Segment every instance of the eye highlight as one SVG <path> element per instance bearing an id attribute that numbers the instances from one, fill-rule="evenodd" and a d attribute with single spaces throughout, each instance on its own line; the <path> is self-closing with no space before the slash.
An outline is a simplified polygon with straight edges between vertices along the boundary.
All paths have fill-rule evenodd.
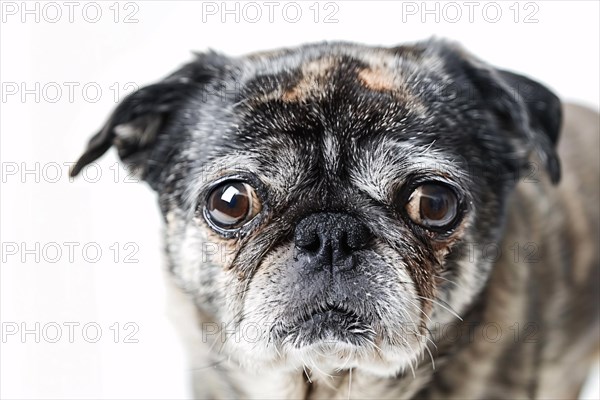
<path id="1" fill-rule="evenodd" d="M 417 224 L 429 228 L 438 229 L 447 228 L 454 223 L 458 214 L 458 200 L 456 194 L 451 188 L 444 184 L 436 183 L 426 183 L 419 186 L 411 193 L 405 206 L 405 210 L 412 221 Z"/>
<path id="2" fill-rule="evenodd" d="M 208 196 L 205 211 L 205 218 L 216 227 L 223 229 L 237 229 L 255 217 L 261 211 L 261 206 L 255 191 L 249 184 L 241 181 L 224 181 L 212 190 Z"/>

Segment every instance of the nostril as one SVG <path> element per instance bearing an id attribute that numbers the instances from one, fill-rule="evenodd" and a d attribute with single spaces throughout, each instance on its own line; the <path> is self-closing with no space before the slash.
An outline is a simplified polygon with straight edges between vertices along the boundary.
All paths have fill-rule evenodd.
<path id="1" fill-rule="evenodd" d="M 321 246 L 321 242 L 317 234 L 315 236 L 312 240 L 299 243 L 297 242 L 296 241 L 297 245 L 307 252 L 314 253 L 318 252 Z"/>
<path id="2" fill-rule="evenodd" d="M 314 226 L 303 226 L 296 229 L 294 241 L 297 248 L 298 248 L 311 253 L 316 253 L 321 246 L 321 240 Z"/>

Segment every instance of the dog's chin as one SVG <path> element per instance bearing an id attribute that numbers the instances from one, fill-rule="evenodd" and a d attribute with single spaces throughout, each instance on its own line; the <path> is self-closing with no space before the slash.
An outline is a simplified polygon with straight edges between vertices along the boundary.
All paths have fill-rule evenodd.
<path id="1" fill-rule="evenodd" d="M 268 339 L 247 347 L 241 342 L 234 351 L 240 364 L 251 370 L 265 370 L 271 368 L 281 371 L 311 371 L 311 377 L 315 374 L 333 375 L 341 371 L 353 369 L 369 373 L 376 376 L 387 377 L 395 376 L 410 368 L 416 361 L 422 349 L 419 342 L 410 343 L 411 338 L 395 339 L 407 345 L 391 345 L 389 340 L 382 340 L 380 323 L 368 316 L 364 316 L 342 306 L 336 307 L 327 305 L 316 307 L 305 313 L 291 316 L 284 322 L 277 323 L 269 329 L 270 334 Z"/>
<path id="2" fill-rule="evenodd" d="M 285 345 L 277 352 L 280 356 L 277 362 L 268 364 L 279 371 L 299 372 L 298 371 L 310 372 L 312 378 L 320 376 L 326 378 L 344 371 L 353 370 L 384 378 L 397 376 L 413 368 L 419 355 L 411 350 L 401 347 L 385 345 L 375 345 L 371 343 L 362 343 L 349 341 L 344 338 L 331 337 L 327 339 L 315 340 L 299 347 L 289 345 Z"/>
<path id="3" fill-rule="evenodd" d="M 286 324 L 280 329 L 275 332 L 276 338 L 284 347 L 300 348 L 310 346 L 328 344 L 340 346 L 347 345 L 358 347 L 373 345 L 376 333 L 370 320 L 341 305 L 336 306 L 326 305 L 314 308 L 310 311 L 299 315 L 292 319 L 292 324 Z"/>
<path id="4" fill-rule="evenodd" d="M 363 334 L 357 335 L 335 329 L 327 328 L 321 329 L 319 335 L 315 335 L 314 328 L 308 328 L 310 333 L 314 335 L 310 340 L 303 341 L 301 345 L 295 344 L 296 334 L 291 335 L 287 340 L 276 346 L 273 342 L 266 340 L 251 344 L 243 342 L 229 342 L 226 346 L 231 360 L 235 360 L 240 366 L 250 372 L 255 371 L 266 371 L 270 370 L 293 373 L 310 371 L 312 379 L 316 375 L 334 375 L 342 371 L 352 370 L 364 372 L 376 376 L 385 378 L 397 376 L 412 368 L 420 357 L 423 350 L 419 343 L 412 343 L 411 347 L 386 344 L 382 343 L 376 344 L 372 341 L 366 340 Z"/>

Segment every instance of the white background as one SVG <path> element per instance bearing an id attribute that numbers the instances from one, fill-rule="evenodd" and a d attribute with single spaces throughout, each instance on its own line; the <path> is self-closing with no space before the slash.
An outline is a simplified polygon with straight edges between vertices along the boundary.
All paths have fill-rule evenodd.
<path id="1" fill-rule="evenodd" d="M 4 247 L 1 274 L 1 318 L 3 325 L 32 329 L 38 321 L 49 339 L 56 335 L 51 323 L 61 324 L 63 337 L 55 344 L 29 333 L 22 344 L 20 334 L 4 336 L 1 344 L 0 396 L 4 398 L 179 398 L 187 396 L 184 356 L 172 327 L 166 319 L 162 271 L 161 219 L 153 192 L 143 184 L 127 182 L 124 170 L 114 168 L 117 159 L 111 151 L 99 161 L 101 175 L 97 183 L 93 169 L 88 176 L 70 183 L 64 163 L 75 161 L 90 136 L 101 126 L 115 104 L 116 87 L 122 99 L 130 82 L 142 85 L 161 78 L 192 57 L 190 52 L 211 48 L 231 55 L 322 40 L 346 40 L 378 45 L 391 45 L 436 35 L 456 40 L 487 62 L 537 78 L 565 98 L 599 108 L 599 7 L 596 1 L 507 2 L 498 2 L 484 9 L 486 2 L 478 2 L 471 17 L 465 2 L 455 2 L 463 16 L 455 23 L 457 8 L 434 2 L 335 2 L 335 7 L 318 4 L 319 15 L 315 17 L 313 1 L 298 3 L 303 15 L 293 24 L 294 8 L 282 15 L 284 3 L 279 1 L 270 23 L 267 5 L 260 1 L 262 19 L 252 24 L 257 11 L 239 4 L 238 23 L 235 15 L 204 15 L 202 4 L 189 1 L 171 2 L 97 3 L 103 15 L 94 23 L 95 5 L 77 1 L 70 22 L 69 9 L 63 2 L 56 2 L 62 15 L 55 23 L 57 7 L 31 1 L 25 6 L 35 14 L 24 14 L 21 1 L 2 3 L 0 75 L 3 85 L 0 116 L 2 175 L 1 206 L 1 237 Z M 88 343 L 82 333 L 83 324 L 94 322 L 103 330 L 98 343 Z M 103 250 L 98 262 L 87 262 L 81 248 L 89 242 Z M 137 343 L 124 343 L 124 325 L 127 321 L 138 325 Z M 125 257 L 134 247 L 124 248 L 130 242 L 137 244 L 136 263 L 125 263 Z M 41 258 L 37 263 L 34 254 L 23 254 L 23 248 L 34 249 L 39 242 Z M 69 343 L 67 322 L 77 322 L 73 343 Z M 72 261 L 64 242 L 77 242 Z M 586 397 L 599 398 L 597 386 L 589 388 Z M 440 12 L 427 15 L 421 22 L 423 6 Z M 114 323 L 120 323 L 120 337 L 114 342 Z M 325 16 L 335 10 L 334 23 L 324 23 Z M 124 18 L 134 11 L 135 23 L 123 23 Z M 526 16 L 535 11 L 535 22 L 525 23 Z M 62 255 L 55 263 L 56 245 L 61 247 Z M 23 99 L 21 89 L 33 89 Z M 111 248 L 115 242 L 120 249 L 118 255 Z M 103 93 L 97 97 L 94 88 L 100 87 Z M 221 1 L 208 6 L 222 8 Z M 87 257 L 96 257 L 90 248 Z M 35 171 L 23 176 L 24 169 Z M 88 340 L 96 331 L 89 329 Z M 74 88 L 71 99 L 68 85 Z M 57 86 L 63 91 L 58 99 Z"/>

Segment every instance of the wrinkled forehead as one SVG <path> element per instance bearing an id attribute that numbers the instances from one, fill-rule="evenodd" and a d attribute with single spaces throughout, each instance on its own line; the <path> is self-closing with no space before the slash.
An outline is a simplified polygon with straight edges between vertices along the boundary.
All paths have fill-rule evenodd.
<path id="1" fill-rule="evenodd" d="M 358 140 L 392 132 L 426 129 L 447 105 L 441 104 L 437 91 L 453 81 L 441 57 L 427 48 L 405 47 L 391 49 L 342 44 L 323 44 L 304 47 L 294 50 L 284 50 L 248 56 L 237 60 L 239 65 L 234 76 L 240 94 L 230 114 L 235 115 L 237 132 L 245 138 L 251 138 L 258 141 L 281 134 L 294 134 L 313 146 L 318 142 Z"/>
<path id="2" fill-rule="evenodd" d="M 434 79 L 443 79 L 446 75 L 443 70 L 443 63 L 437 55 L 409 46 L 395 49 L 370 47 L 344 44 L 323 44 L 303 47 L 296 50 L 286 50 L 250 55 L 240 60 L 238 80 L 242 89 L 242 104 L 250 109 L 273 103 L 283 108 L 300 104 L 334 108 L 358 102 L 365 109 L 373 104 L 368 99 L 373 96 L 378 102 L 382 99 L 402 105 L 408 113 L 424 114 L 423 105 L 418 96 L 418 84 L 427 75 Z"/>
<path id="3" fill-rule="evenodd" d="M 400 65 L 402 59 L 387 49 L 367 49 L 360 51 L 353 46 L 313 46 L 305 49 L 270 53 L 245 57 L 237 77 L 240 85 L 240 97 L 233 110 L 240 134 L 259 141 L 279 136 L 290 136 L 312 147 L 341 140 L 355 140 L 391 129 L 401 122 L 425 117 L 424 106 L 416 93 L 411 89 L 411 68 Z M 411 54 L 409 58 L 413 64 L 416 56 Z"/>
<path id="4" fill-rule="evenodd" d="M 223 146 L 240 155 L 238 163 L 252 166 L 284 190 L 293 190 L 294 183 L 303 184 L 311 180 L 353 180 L 365 187 L 382 189 L 399 176 L 411 172 L 410 166 L 427 167 L 446 173 L 444 165 L 450 166 L 451 156 L 435 146 L 438 134 L 436 124 L 432 124 L 435 114 L 423 97 L 417 84 L 425 75 L 430 79 L 444 79 L 443 64 L 433 56 L 409 47 L 400 50 L 348 47 L 317 46 L 295 52 L 291 51 L 257 54 L 245 58 L 238 76 L 242 93 L 241 99 L 234 107 L 237 137 Z M 400 165 L 403 171 L 396 171 Z"/>
<path id="5" fill-rule="evenodd" d="M 433 56 L 411 47 L 400 50 L 329 46 L 322 48 L 317 46 L 295 52 L 289 51 L 252 55 L 244 59 L 236 75 L 241 89 L 241 97 L 232 109 L 235 120 L 235 138 L 229 138 L 219 147 L 226 156 L 218 161 L 228 169 L 244 169 L 258 175 L 272 187 L 282 192 L 294 191 L 299 187 L 330 188 L 338 186 L 360 188 L 374 198 L 384 200 L 395 185 L 412 173 L 437 174 L 446 177 L 458 177 L 456 154 L 449 153 L 440 136 L 440 123 L 434 123 L 436 112 L 420 91 L 419 82 L 445 79 L 442 63 Z"/>

